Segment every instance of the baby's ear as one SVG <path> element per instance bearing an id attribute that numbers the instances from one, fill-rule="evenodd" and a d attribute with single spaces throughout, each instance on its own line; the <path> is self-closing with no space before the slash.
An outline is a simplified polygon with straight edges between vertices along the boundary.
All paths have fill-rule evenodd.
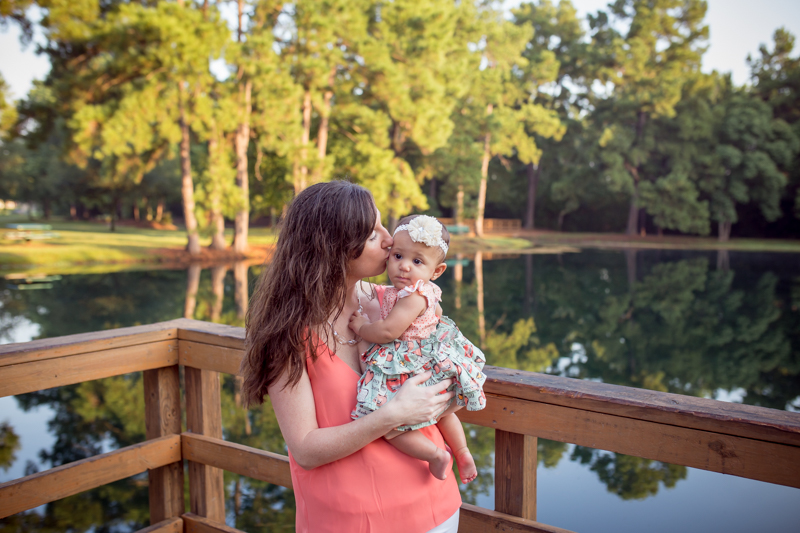
<path id="1" fill-rule="evenodd" d="M 443 262 L 436 267 L 432 276 L 433 281 L 434 280 L 438 278 L 443 274 L 447 267 L 447 265 Z"/>

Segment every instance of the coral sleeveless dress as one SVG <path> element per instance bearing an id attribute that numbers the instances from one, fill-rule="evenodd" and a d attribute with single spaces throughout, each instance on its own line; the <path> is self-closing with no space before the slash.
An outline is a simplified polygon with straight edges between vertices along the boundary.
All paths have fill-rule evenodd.
<path id="1" fill-rule="evenodd" d="M 296 532 L 304 533 L 423 533 L 446 521 L 460 508 L 461 500 L 455 476 L 451 474 L 445 481 L 439 480 L 431 475 L 427 464 L 402 453 L 383 439 L 378 439 L 350 456 L 310 470 L 305 470 L 296 463 L 290 451 L 290 467 L 296 502 Z M 329 427 L 351 423 L 351 413 L 356 403 L 356 386 L 360 376 L 322 343 L 318 348 L 316 362 L 307 359 L 306 365 L 314 396 L 317 421 L 320 428 Z M 444 442 L 438 428 L 432 426 L 419 430 L 443 450 Z M 380 301 L 383 297 L 383 289 L 376 287 Z"/>

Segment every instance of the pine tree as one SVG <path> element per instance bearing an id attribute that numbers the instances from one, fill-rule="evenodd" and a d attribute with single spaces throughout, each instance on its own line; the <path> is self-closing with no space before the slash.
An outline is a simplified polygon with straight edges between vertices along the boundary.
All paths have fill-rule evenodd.
<path id="1" fill-rule="evenodd" d="M 631 196 L 626 234 L 637 234 L 640 209 L 658 206 L 644 203 L 640 195 L 640 185 L 646 181 L 656 181 L 659 177 L 646 167 L 657 144 L 657 136 L 650 125 L 654 118 L 675 116 L 675 107 L 680 99 L 684 82 L 693 73 L 699 71 L 704 42 L 708 36 L 708 28 L 703 23 L 707 5 L 703 0 L 617 0 L 608 6 L 616 24 L 625 26 L 624 36 L 616 33 L 607 15 L 602 12 L 589 17 L 593 32 L 603 35 L 607 46 L 603 49 L 606 57 L 600 62 L 609 64 L 612 74 L 613 94 L 598 105 L 595 119 L 597 124 L 606 126 L 601 142 L 606 169 L 605 176 L 612 190 L 625 191 Z M 691 188 L 692 184 L 684 181 L 680 186 Z M 690 198 L 695 194 L 689 191 L 682 195 Z"/>

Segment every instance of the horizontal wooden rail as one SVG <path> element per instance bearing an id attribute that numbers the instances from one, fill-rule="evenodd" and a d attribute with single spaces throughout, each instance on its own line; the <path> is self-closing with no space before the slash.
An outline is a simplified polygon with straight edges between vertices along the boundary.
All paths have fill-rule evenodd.
<path id="1" fill-rule="evenodd" d="M 458 533 L 482 533 L 491 531 L 537 533 L 573 533 L 568 530 L 543 524 L 532 520 L 528 520 L 465 503 L 461 504 Z"/>
<path id="2" fill-rule="evenodd" d="M 42 472 L 0 484 L 0 519 L 32 508 L 122 479 L 181 460 L 180 436 L 173 435 L 147 441 L 71 463 Z"/>
<path id="3" fill-rule="evenodd" d="M 184 432 L 181 436 L 183 458 L 288 488 L 292 487 L 288 457 L 219 439 Z M 547 533 L 561 533 L 565 530 L 466 504 L 462 504 L 461 519 L 464 523 L 459 527 L 459 532 L 477 533 L 489 530 Z M 223 526 L 219 523 L 196 517 L 191 517 L 194 522 L 191 526 L 187 520 L 187 531 L 209 532 L 218 531 L 232 532 L 236 529 L 215 529 Z"/>
<path id="4" fill-rule="evenodd" d="M 29 342 L 0 345 L 0 368 L 11 365 L 58 358 L 155 342 L 177 339 L 177 326 L 182 320 L 176 320 L 148 325 L 123 328 L 35 340 Z"/>
<path id="5" fill-rule="evenodd" d="M 136 533 L 183 533 L 184 529 L 184 523 L 182 518 L 174 517 L 159 522 L 148 527 L 137 531 Z"/>
<path id="6" fill-rule="evenodd" d="M 86 353 L 53 359 L 37 360 L 0 367 L 0 397 L 15 395 L 140 371 L 175 365 L 178 363 L 178 344 L 176 340 L 168 340 Z"/>
<path id="7" fill-rule="evenodd" d="M 800 447 L 645 421 L 572 408 L 488 394 L 486 409 L 476 412 L 460 411 L 456 413 L 462 421 L 492 428 L 636 456 L 706 470 L 800 488 Z"/>
<path id="8" fill-rule="evenodd" d="M 226 525 L 192 513 L 186 513 L 182 515 L 184 523 L 184 533 L 246 533 L 242 531 Z"/>
<path id="9" fill-rule="evenodd" d="M 183 433 L 181 437 L 182 453 L 184 459 L 204 464 L 284 487 L 291 488 L 292 484 L 288 457 L 219 439 L 191 433 Z"/>

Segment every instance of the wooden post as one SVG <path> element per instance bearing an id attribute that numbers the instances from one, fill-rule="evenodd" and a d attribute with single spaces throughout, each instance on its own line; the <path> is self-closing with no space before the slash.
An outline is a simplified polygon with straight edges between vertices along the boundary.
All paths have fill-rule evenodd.
<path id="1" fill-rule="evenodd" d="M 531 520 L 536 520 L 536 485 L 537 463 L 537 438 L 530 436 L 499 430 L 495 430 L 495 511 Z"/>
<path id="2" fill-rule="evenodd" d="M 215 438 L 222 438 L 220 377 L 218 372 L 185 367 L 185 380 L 187 423 L 187 431 Z M 191 512 L 223 524 L 225 520 L 223 474 L 221 469 L 189 461 L 190 503 Z"/>
<path id="3" fill-rule="evenodd" d="M 181 431 L 181 419 L 179 367 L 175 366 L 143 371 L 145 403 L 146 436 L 148 440 L 169 435 L 179 435 Z M 149 481 L 150 524 L 154 524 L 169 518 L 181 516 L 184 512 L 184 477 L 182 460 L 168 465 L 148 471 Z"/>

